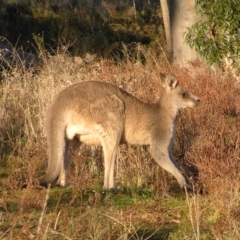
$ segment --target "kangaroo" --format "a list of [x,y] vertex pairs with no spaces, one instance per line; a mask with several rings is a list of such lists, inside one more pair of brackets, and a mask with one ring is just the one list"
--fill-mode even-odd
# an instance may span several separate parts
[[156,162],[165,170],[173,175],[182,187],[191,189],[191,185],[186,177],[180,172],[179,167],[172,153],[172,148],[174,139],[175,121],[176,116],[179,109],[188,107],[192,108],[198,106],[200,102],[199,98],[195,96],[179,85],[175,75],[161,75],[161,82],[164,90],[155,104],[148,104],[141,101],[131,95],[122,89],[112,84],[94,81],[77,83],[68,87],[62,91],[56,96],[47,113],[46,122],[46,132],[48,147],[48,166],[46,174],[39,179],[41,185],[45,185],[57,181],[60,186],[66,186],[66,174],[71,165],[70,149],[78,142],[79,146],[83,143],[91,145],[102,145],[104,156],[104,189],[109,189],[114,188],[114,166],[118,145],[124,143],[144,145],[150,145],[149,151]]

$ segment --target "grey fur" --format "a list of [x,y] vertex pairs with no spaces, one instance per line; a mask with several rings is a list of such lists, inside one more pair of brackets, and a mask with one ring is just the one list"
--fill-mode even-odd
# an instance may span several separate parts
[[118,145],[122,143],[145,145],[149,145],[151,155],[160,166],[174,176],[182,187],[192,188],[187,179],[180,171],[177,163],[172,154],[172,147],[174,139],[175,119],[179,109],[187,107],[194,107],[198,106],[200,102],[199,98],[188,92],[185,89],[178,85],[176,77],[172,75],[161,76],[161,80],[164,90],[155,104],[147,104],[142,102],[116,86],[111,84],[99,82],[84,82],[75,84],[68,87],[62,91],[56,96],[47,113],[46,124],[46,132],[49,150],[48,167],[47,172],[44,176],[40,178],[40,184],[53,183],[56,179],[59,185],[66,186],[66,173],[71,166],[70,149],[76,143],[84,143],[92,145],[102,145],[104,154],[104,163],[105,167],[104,180],[104,188],[109,189],[114,187],[114,164]]

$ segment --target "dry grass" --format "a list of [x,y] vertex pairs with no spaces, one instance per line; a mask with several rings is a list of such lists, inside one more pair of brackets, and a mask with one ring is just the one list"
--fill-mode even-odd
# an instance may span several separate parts
[[[133,95],[146,102],[154,102],[161,90],[159,79],[159,72],[168,73],[170,68],[152,54],[142,51],[148,60],[143,66],[139,61],[131,62],[128,54],[125,60],[119,63],[103,59],[87,64],[78,64],[63,55],[45,61],[45,65],[39,74],[33,74],[29,71],[25,72],[14,69],[11,73],[3,72],[4,79],[0,86],[0,148],[1,152],[0,187],[0,239],[119,239],[240,239],[239,205],[240,199],[239,191],[240,185],[239,162],[239,125],[240,121],[239,108],[239,84],[228,73],[222,72],[215,74],[199,64],[190,67],[186,70],[172,67],[173,72],[184,86],[200,97],[201,105],[196,109],[181,110],[178,118],[174,154],[194,183],[196,195],[187,195],[179,189],[175,179],[165,172],[152,160],[145,147],[121,146],[118,152],[115,179],[123,187],[115,192],[103,192],[101,188],[103,183],[103,170],[101,147],[85,147],[75,154],[74,161],[69,177],[75,185],[74,189],[52,188],[47,199],[45,190],[35,188],[36,178],[44,173],[46,166],[46,144],[43,130],[45,113],[53,97],[62,89],[75,82],[93,80],[110,82],[122,87]],[[25,182],[29,185],[27,189],[20,189]],[[42,210],[46,203],[46,212]]]

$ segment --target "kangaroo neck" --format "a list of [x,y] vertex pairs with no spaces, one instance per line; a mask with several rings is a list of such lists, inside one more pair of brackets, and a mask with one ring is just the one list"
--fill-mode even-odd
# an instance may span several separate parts
[[162,114],[164,113],[164,116],[167,117],[171,118],[174,123],[178,112],[178,111],[177,107],[173,104],[171,100],[171,96],[166,95],[168,94],[163,94],[159,99],[156,104],[159,110],[159,113]]

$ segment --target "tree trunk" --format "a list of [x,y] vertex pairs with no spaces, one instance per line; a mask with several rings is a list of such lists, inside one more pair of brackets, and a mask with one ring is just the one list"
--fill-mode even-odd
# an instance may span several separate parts
[[171,37],[170,20],[170,16],[168,4],[168,0],[160,0],[160,2],[162,13],[164,25],[166,38],[167,46],[169,55],[171,56],[172,54],[172,41]]
[[197,15],[195,3],[195,0],[169,0],[170,11],[171,31],[172,42],[173,52],[173,62],[182,66],[183,66],[188,62],[193,62],[200,58],[199,57],[195,50],[185,43],[184,38],[184,33],[186,33],[187,29],[188,28],[192,26],[197,20]]

